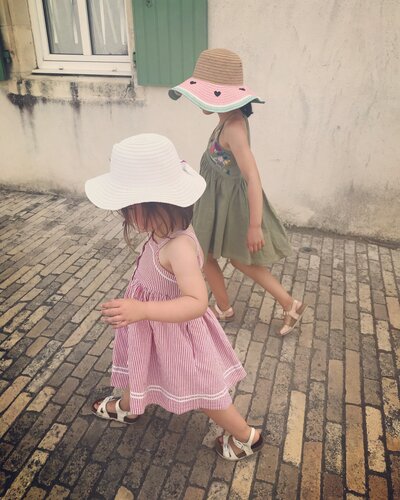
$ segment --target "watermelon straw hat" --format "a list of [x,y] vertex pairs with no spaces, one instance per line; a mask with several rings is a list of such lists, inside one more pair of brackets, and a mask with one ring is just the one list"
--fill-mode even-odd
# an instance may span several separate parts
[[180,84],[169,90],[169,95],[172,99],[177,100],[183,95],[203,110],[213,112],[228,112],[253,102],[258,103],[264,103],[260,98],[253,93],[250,88],[243,83],[243,71],[241,59],[237,54],[229,50],[217,48],[205,50],[200,54],[198,59],[192,76]]

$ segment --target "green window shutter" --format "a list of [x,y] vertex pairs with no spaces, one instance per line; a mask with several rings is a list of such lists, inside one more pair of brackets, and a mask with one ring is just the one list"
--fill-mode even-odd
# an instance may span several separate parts
[[6,66],[5,62],[3,45],[1,36],[1,32],[0,34],[0,81],[2,80],[6,80],[7,78]]
[[172,86],[182,81],[190,76],[198,56],[201,51],[207,48],[207,0],[133,0],[134,31],[135,39],[136,64],[139,85]]
[[2,57],[0,57],[0,81],[2,80],[6,80],[6,73],[5,68],[4,61]]

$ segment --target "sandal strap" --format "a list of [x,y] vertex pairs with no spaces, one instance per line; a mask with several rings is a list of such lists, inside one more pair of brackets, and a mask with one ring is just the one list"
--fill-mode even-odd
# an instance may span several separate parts
[[293,327],[297,322],[300,319],[301,315],[297,311],[301,309],[303,305],[302,303],[296,300],[294,300],[291,309],[288,311],[284,311],[284,315],[283,319],[284,321],[284,325],[291,327]]
[[116,399],[118,399],[114,396],[110,396],[106,397],[102,400],[97,409],[97,413],[104,415],[109,418],[110,418],[110,415],[107,409],[107,403]]
[[224,319],[228,316],[231,316],[230,312],[231,313],[233,313],[233,311],[232,307],[229,307],[227,310],[223,311],[219,308],[216,302],[215,301],[214,307],[216,312],[218,313],[219,319]]
[[222,445],[223,453],[224,458],[235,461],[239,459],[238,458],[234,451],[229,442],[229,438],[232,436],[229,434],[224,434],[222,437],[223,441]]
[[[253,442],[256,430],[254,428],[250,428],[250,436],[247,442],[242,442],[237,439],[233,436],[229,434],[224,434],[222,437],[222,454],[218,452],[224,458],[231,461],[238,461],[246,457],[250,456],[259,451],[262,446],[262,436],[257,443],[256,448],[253,448],[254,444]],[[237,455],[233,449],[230,440],[232,436],[232,442],[235,446],[242,451]]]
[[285,315],[284,318],[283,324],[286,326],[290,326],[290,327],[294,326],[297,320],[297,319],[289,315]]
[[120,404],[121,398],[116,400],[116,412],[118,421],[125,422],[125,417],[126,417],[131,413],[128,411],[122,410],[120,406]]
[[242,442],[238,440],[234,437],[232,436],[233,443],[240,449],[245,452],[246,455],[248,456],[254,453],[251,447],[252,445],[255,434],[255,430],[252,426],[250,436],[247,442]]
[[125,418],[130,414],[129,411],[125,411],[121,409],[120,404],[121,398],[114,396],[108,396],[103,399],[99,405],[97,409],[97,413],[101,415],[111,419],[111,415],[107,409],[107,404],[112,401],[116,401],[115,409],[116,409],[117,420],[125,424]]

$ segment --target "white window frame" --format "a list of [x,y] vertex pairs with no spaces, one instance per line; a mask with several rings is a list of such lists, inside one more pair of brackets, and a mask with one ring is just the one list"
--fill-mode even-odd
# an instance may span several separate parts
[[86,0],[77,0],[78,9],[81,26],[81,31],[83,55],[50,54],[49,45],[43,4],[43,0],[28,0],[37,59],[38,68],[33,70],[32,73],[59,74],[98,75],[117,76],[132,76],[132,63],[128,24],[128,15],[127,2],[130,0],[125,0],[126,35],[127,37],[128,55],[92,55],[88,18],[87,5]]

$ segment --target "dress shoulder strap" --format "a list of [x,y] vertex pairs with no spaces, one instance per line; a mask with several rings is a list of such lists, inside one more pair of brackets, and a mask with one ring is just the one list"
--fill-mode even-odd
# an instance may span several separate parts
[[216,141],[219,143],[220,136],[227,120],[224,121],[224,122],[216,127],[215,132],[216,132],[215,137]]
[[200,267],[202,268],[204,263],[203,252],[194,231],[191,225],[187,229],[174,232],[173,236],[169,238],[166,238],[160,242],[157,246],[157,255],[163,247],[172,239],[177,236],[182,234],[191,238],[195,242],[197,251],[197,256]]
[[251,145],[250,130],[248,118],[246,115],[243,115],[245,123],[247,134],[249,145]]

